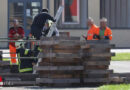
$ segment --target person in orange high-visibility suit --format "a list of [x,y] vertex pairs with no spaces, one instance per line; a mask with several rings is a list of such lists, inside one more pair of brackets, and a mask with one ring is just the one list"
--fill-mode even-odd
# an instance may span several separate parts
[[94,40],[93,35],[94,37],[94,33],[98,28],[94,23],[93,19],[89,17],[87,23],[87,24],[89,28],[88,33],[87,31],[87,36],[84,36],[83,34],[83,38],[87,40]]
[[112,30],[108,27],[107,26],[107,19],[106,18],[102,18],[100,21],[100,26],[94,33],[94,39],[103,40],[112,40]]
[[[14,19],[13,22],[13,28],[12,26],[9,30],[9,35],[8,36],[10,40],[15,40],[22,39],[23,38],[25,33],[24,34],[24,29],[23,28],[19,26],[19,21],[16,19]],[[11,56],[11,64],[16,64],[17,62],[16,57],[16,53],[15,55],[16,51],[15,42],[10,42],[9,45],[9,49],[10,53],[13,53],[9,55]]]

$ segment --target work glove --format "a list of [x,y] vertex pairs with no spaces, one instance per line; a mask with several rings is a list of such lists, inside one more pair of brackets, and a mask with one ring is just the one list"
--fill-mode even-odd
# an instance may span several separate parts
[[99,39],[100,40],[101,39],[100,36],[95,34],[93,37],[95,39]]
[[109,40],[109,36],[105,36],[105,40]]

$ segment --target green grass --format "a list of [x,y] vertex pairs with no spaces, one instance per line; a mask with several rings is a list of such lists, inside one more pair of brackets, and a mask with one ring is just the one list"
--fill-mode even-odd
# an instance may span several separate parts
[[98,90],[130,90],[130,84],[123,84],[119,85],[105,85],[98,88]]
[[112,57],[112,61],[130,61],[130,53],[117,53],[115,54],[117,55]]
[[10,59],[3,59],[3,61],[10,61]]

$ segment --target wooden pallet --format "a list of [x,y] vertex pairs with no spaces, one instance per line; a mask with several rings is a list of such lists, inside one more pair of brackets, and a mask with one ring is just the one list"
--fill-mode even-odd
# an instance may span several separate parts
[[34,67],[35,71],[39,74],[39,76],[36,80],[36,83],[39,85],[46,85],[51,86],[58,85],[63,86],[61,85],[66,85],[70,86],[74,84],[82,85],[86,85],[85,86],[91,83],[103,83],[101,84],[109,83],[109,74],[113,72],[113,70],[109,70],[109,68],[111,57],[115,55],[114,53],[110,53],[110,49],[114,47],[116,45],[111,45],[110,46],[109,41],[102,40],[100,41],[79,41],[81,40],[77,37],[63,37],[59,38],[56,37],[52,38],[42,38],[40,43],[39,44],[42,49],[42,51],[39,55],[38,57],[40,58],[37,65]]
[[[110,60],[111,60],[111,56],[114,56],[115,54],[110,52],[111,48],[115,46],[114,45],[110,45],[109,42],[110,41],[87,41],[87,43],[82,46],[82,50],[84,55],[82,56],[84,68],[83,75],[83,80],[85,85],[87,85],[89,83],[99,83],[106,84],[110,82],[110,73],[112,73],[112,70],[109,70]],[[88,47],[89,44],[89,49]]]
[[2,76],[4,84],[4,86],[32,86],[36,85],[35,82],[37,76],[38,78],[38,75],[37,74],[25,73],[0,73],[0,76]]
[[50,84],[56,85],[60,84],[64,85],[68,84],[69,85],[77,83],[80,84],[80,79],[82,76],[81,74],[84,68],[81,62],[82,62],[81,56],[80,53],[81,49],[80,42],[79,43],[80,38],[76,37],[60,37],[62,38],[45,39],[45,37],[40,46],[43,50],[39,55],[39,56],[37,57],[42,58],[39,62],[39,64],[33,68],[39,73],[39,78],[36,79],[36,82],[39,86],[39,84],[46,85],[52,85]]

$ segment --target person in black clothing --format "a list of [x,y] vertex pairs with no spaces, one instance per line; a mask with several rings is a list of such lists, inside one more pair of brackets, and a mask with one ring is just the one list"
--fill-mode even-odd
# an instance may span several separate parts
[[42,35],[42,30],[45,24],[46,20],[52,20],[54,23],[56,21],[52,16],[48,14],[48,10],[46,9],[42,9],[42,12],[36,16],[35,17],[31,27],[31,33],[38,41]]
[[27,59],[28,58],[21,58],[24,57],[34,57],[34,51],[30,50],[31,49],[26,49],[25,46],[25,42],[19,42],[22,41],[24,40],[18,40],[20,41],[15,43],[15,45],[17,48],[16,47],[16,51],[18,58],[19,65],[18,63],[18,69],[19,73],[32,73],[33,71],[33,64],[34,66],[36,62],[37,63],[38,62],[34,60],[36,59],[31,58]]

